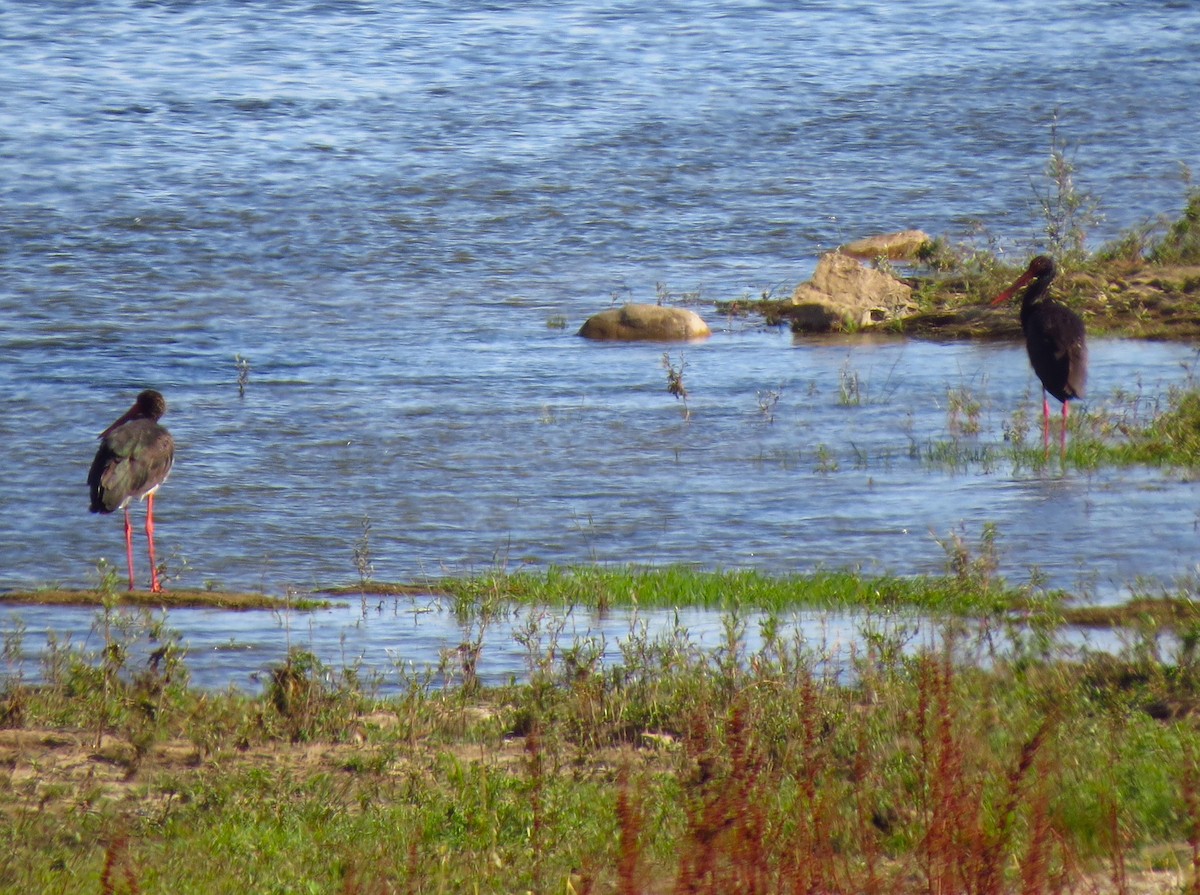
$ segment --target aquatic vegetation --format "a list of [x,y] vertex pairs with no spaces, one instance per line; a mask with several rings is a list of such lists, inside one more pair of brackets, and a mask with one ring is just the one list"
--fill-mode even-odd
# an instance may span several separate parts
[[823,474],[834,473],[839,470],[840,465],[836,455],[832,449],[826,444],[819,444],[816,449],[814,470],[819,473]]
[[947,394],[948,430],[955,436],[976,436],[981,432],[980,417],[983,407],[982,402],[976,397],[971,389],[965,386],[948,388]]
[[1142,429],[1130,434],[1128,444],[1119,454],[1135,462],[1150,464],[1194,467],[1200,464],[1200,390],[1173,391],[1169,397],[1169,406],[1167,410],[1152,420]]
[[363,515],[361,522],[361,533],[354,543],[352,554],[353,563],[359,578],[360,585],[364,588],[373,577],[374,571],[370,543],[370,537],[372,526],[369,516]]
[[235,354],[234,360],[237,373],[237,381],[239,398],[244,398],[246,388],[249,382],[249,377],[251,365],[248,359],[243,357],[239,354]]
[[839,372],[839,404],[848,407],[860,406],[863,402],[863,391],[858,373],[850,367],[849,357]]
[[995,445],[974,440],[962,440],[957,437],[950,440],[930,439],[923,445],[917,445],[917,456],[928,468],[946,472],[962,472],[976,467],[986,473],[994,472],[1004,455],[1003,449]]
[[775,388],[756,391],[756,397],[758,412],[767,423],[773,423],[775,418],[775,409],[784,392],[784,386],[781,384]]
[[1184,388],[1171,388],[1166,397],[1166,406],[1147,418],[1119,402],[1108,408],[1099,408],[1080,415],[1073,425],[1073,438],[1078,431],[1078,443],[1071,446],[1067,453],[1068,461],[1077,468],[1095,468],[1101,465],[1135,465],[1160,466],[1193,469],[1200,466],[1200,389],[1191,386]]
[[529,606],[574,606],[603,610],[615,607],[658,608],[698,607],[722,611],[873,610],[917,610],[936,613],[985,614],[1004,611],[1039,597],[1025,587],[1011,587],[991,580],[984,585],[968,576],[869,576],[853,570],[823,571],[803,575],[775,576],[753,570],[701,571],[684,566],[636,567],[553,566],[545,571],[498,571],[468,578],[446,578],[437,583],[461,605],[476,606],[498,601]]
[[[1191,470],[1200,467],[1200,389],[1191,383],[1170,389],[1160,406],[1149,405],[1140,394],[1117,393],[1109,404],[1083,407],[1068,420],[1070,437],[1065,449],[1047,450],[1038,439],[1030,440],[1031,423],[1028,409],[1020,406],[1002,425],[1002,443],[960,439],[955,432],[953,406],[951,410],[951,431],[955,436],[948,440],[931,439],[917,449],[921,460],[931,468],[958,471],[974,468],[990,473],[1007,460],[1014,472],[1022,470],[1042,471],[1053,467],[1092,470],[1107,466],[1156,466]],[[1051,420],[1052,438],[1059,422]]]
[[690,410],[687,403],[688,392],[684,383],[683,374],[687,366],[686,361],[681,353],[678,364],[672,362],[669,352],[664,352],[662,359],[662,365],[667,375],[667,392],[683,402],[683,413],[685,421],[690,418]]

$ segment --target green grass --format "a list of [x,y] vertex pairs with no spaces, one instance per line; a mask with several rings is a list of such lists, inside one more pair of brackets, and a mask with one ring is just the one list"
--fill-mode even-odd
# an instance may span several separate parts
[[1176,220],[1170,223],[1162,236],[1152,241],[1147,256],[1150,261],[1157,264],[1193,265],[1200,264],[1200,188],[1189,184],[1184,210]]
[[[193,892],[926,892],[932,890],[988,893],[1077,891],[1154,861],[1188,874],[1188,844],[1200,820],[1200,733],[1190,719],[1200,700],[1200,657],[1189,634],[1171,648],[1156,628],[1132,628],[1129,648],[1118,655],[1081,656],[1058,646],[1056,612],[1000,613],[980,627],[947,620],[944,649],[915,649],[903,631],[873,624],[901,604],[988,612],[1018,597],[994,578],[996,531],[987,528],[975,545],[954,534],[944,541],[950,573],[911,581],[836,573],[778,579],[746,572],[702,573],[687,569],[563,569],[447,582],[459,599],[556,605],[706,605],[723,612],[724,642],[702,650],[681,624],[654,636],[635,624],[609,662],[590,640],[565,641],[551,625],[514,634],[529,659],[529,679],[503,687],[434,687],[424,677],[383,698],[359,669],[331,669],[301,650],[268,668],[262,693],[196,691],[187,685],[186,656],[170,650],[151,668],[124,662],[139,639],[174,643],[159,619],[110,606],[95,653],[63,648],[48,659],[38,685],[9,673],[0,688],[0,891]],[[863,641],[836,666],[768,613],[804,604],[863,610]],[[767,610],[751,649],[743,610]],[[19,630],[6,637],[6,656],[19,654]],[[1175,619],[1191,631],[1194,616]]]
[[[1166,406],[1146,419],[1139,417],[1137,408],[1124,401],[1076,413],[1069,431],[1066,459],[1069,465],[1081,469],[1095,469],[1107,466],[1142,466],[1193,469],[1200,467],[1200,390],[1190,384],[1185,388],[1173,388],[1167,395]],[[1014,456],[1032,465],[1037,462],[1034,456],[1040,448],[1031,444],[1018,446]]]
[[1118,393],[1111,401],[1099,405],[1075,407],[1071,412],[1065,450],[1060,447],[1060,418],[1055,414],[1051,421],[1049,450],[1043,443],[1040,413],[1033,417],[1025,407],[1017,408],[1003,427],[1003,443],[955,434],[950,439],[931,439],[909,451],[931,468],[952,471],[976,468],[988,473],[1007,466],[1015,472],[1024,470],[1041,471],[1070,468],[1082,470],[1140,466],[1192,471],[1200,468],[1200,389],[1190,376],[1183,387],[1172,387],[1162,401],[1147,409],[1140,396]]
[[998,581],[966,574],[959,576],[872,576],[848,570],[779,576],[748,570],[705,572],[681,565],[662,567],[553,567],[546,571],[495,572],[464,579],[449,578],[438,581],[436,587],[450,594],[462,607],[506,604],[585,607],[590,609],[627,608],[663,609],[694,607],[727,611],[763,611],[771,613],[805,610],[884,611],[902,609],[932,613],[985,614],[1027,604],[1032,596],[1026,588],[1010,587]]

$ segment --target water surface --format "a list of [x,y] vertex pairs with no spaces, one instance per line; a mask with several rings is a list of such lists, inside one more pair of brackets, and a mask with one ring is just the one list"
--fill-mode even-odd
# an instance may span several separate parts
[[[389,580],[533,564],[674,562],[785,573],[850,564],[907,575],[941,569],[949,532],[971,540],[996,523],[1004,574],[1023,581],[1035,566],[1054,585],[1117,600],[1140,575],[1167,582],[1195,567],[1197,486],[1163,470],[1034,473],[1001,463],[938,469],[923,459],[927,446],[952,438],[948,391],[964,388],[984,403],[979,451],[998,445],[1016,407],[1036,412],[1038,396],[1020,345],[945,345],[887,339],[811,341],[713,314],[712,301],[787,290],[810,275],[820,252],[853,237],[911,226],[1023,255],[1037,246],[1042,224],[1036,202],[1056,117],[1083,187],[1102,201],[1090,245],[1183,205],[1180,166],[1200,163],[1194,101],[1200,90],[1200,7],[1177,3],[708,3],[246,4],[214,2],[5,5],[0,14],[0,437],[7,454],[0,486],[0,587],[91,584],[100,558],[122,563],[120,521],[87,515],[85,478],[97,435],[147,385],[166,393],[179,462],[157,505],[159,552],[180,585],[284,590],[352,581],[365,519],[375,577]],[[664,346],[586,344],[572,334],[588,315],[623,300],[656,300],[688,295],[717,331],[706,344],[669,349],[688,386],[687,408],[665,392]],[[1099,406],[1133,390],[1150,406],[1187,377],[1190,347],[1094,340],[1090,400]],[[249,360],[250,381],[241,397],[235,356]]]

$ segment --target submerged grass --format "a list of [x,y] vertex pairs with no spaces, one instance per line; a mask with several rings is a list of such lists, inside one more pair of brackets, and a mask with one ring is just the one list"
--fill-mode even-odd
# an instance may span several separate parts
[[442,579],[438,586],[468,607],[495,600],[526,605],[575,606],[601,610],[617,607],[663,608],[698,607],[707,609],[777,612],[797,610],[873,610],[908,609],[934,613],[985,614],[1027,604],[1036,596],[1028,588],[1014,588],[996,580],[969,575],[900,577],[887,575],[869,576],[853,570],[835,570],[785,576],[768,575],[754,570],[702,571],[681,565],[661,567],[552,567],[546,571],[495,572],[464,579]]
[[977,467],[988,473],[1001,466],[1038,471],[1054,468],[1093,470],[1105,467],[1148,466],[1190,471],[1200,469],[1200,389],[1191,369],[1184,385],[1170,388],[1164,397],[1147,403],[1139,394],[1118,393],[1105,404],[1076,406],[1071,413],[1065,450],[1060,449],[1061,422],[1056,414],[1051,421],[1049,450],[1043,443],[1040,415],[1033,421],[1027,408],[1017,408],[1003,427],[1003,442],[981,440],[975,432],[965,438],[951,426],[951,439],[931,439],[923,445],[913,445],[913,452],[929,467],[953,471]]
[[[1068,435],[1068,445],[1065,458],[1068,464],[1078,469],[1095,469],[1104,466],[1150,466],[1192,470],[1200,468],[1200,389],[1190,382],[1186,388],[1172,388],[1166,398],[1166,406],[1144,419],[1129,401],[1118,399],[1113,405],[1087,409],[1074,414]],[[1014,459],[1036,467],[1038,450],[1045,455],[1041,445],[1013,444]]]
[[1171,392],[1168,409],[1140,429],[1128,432],[1126,441],[1109,449],[1119,461],[1139,464],[1195,468],[1200,465],[1200,391],[1193,389],[1186,391]]

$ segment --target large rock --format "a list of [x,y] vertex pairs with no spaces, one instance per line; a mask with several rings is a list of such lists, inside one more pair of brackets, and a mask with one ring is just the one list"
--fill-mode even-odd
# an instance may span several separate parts
[[597,314],[588,319],[579,330],[578,335],[596,340],[653,341],[685,341],[706,338],[711,332],[704,320],[695,312],[685,309],[646,304],[627,304]]
[[822,256],[810,282],[799,285],[792,297],[789,313],[794,331],[821,332],[859,329],[863,327],[909,316],[918,310],[909,286],[885,272],[864,266],[861,262],[838,252],[831,252]]
[[867,237],[843,245],[837,250],[843,254],[862,259],[871,260],[882,257],[891,260],[915,260],[926,245],[931,242],[930,237],[921,230],[907,230],[898,232]]

